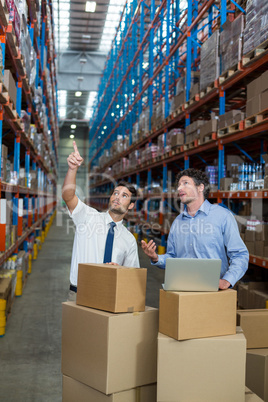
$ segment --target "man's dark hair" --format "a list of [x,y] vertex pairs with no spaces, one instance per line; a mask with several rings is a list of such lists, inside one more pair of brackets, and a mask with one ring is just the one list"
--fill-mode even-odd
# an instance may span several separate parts
[[136,200],[135,199],[137,196],[137,191],[134,186],[130,183],[122,180],[123,181],[119,181],[115,186],[115,188],[120,186],[125,187],[130,191],[131,195],[131,202],[135,203]]
[[200,184],[204,184],[204,189],[203,194],[205,199],[207,199],[209,195],[210,189],[209,179],[208,178],[206,174],[200,170],[198,170],[193,168],[189,168],[189,169],[184,170],[179,173],[176,178],[177,184],[178,187],[179,180],[180,180],[182,176],[186,176],[191,178],[193,179],[196,186],[199,186]]

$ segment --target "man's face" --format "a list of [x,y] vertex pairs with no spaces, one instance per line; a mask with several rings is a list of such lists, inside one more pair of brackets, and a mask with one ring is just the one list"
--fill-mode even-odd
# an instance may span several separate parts
[[109,203],[109,210],[114,213],[119,214],[125,214],[128,210],[133,208],[134,204],[131,200],[131,193],[127,188],[123,186],[120,186],[115,188],[113,193],[110,198]]
[[201,200],[203,197],[204,184],[197,186],[192,178],[187,176],[182,176],[179,181],[178,186],[178,194],[180,199],[182,203],[187,205],[188,204],[197,200]]

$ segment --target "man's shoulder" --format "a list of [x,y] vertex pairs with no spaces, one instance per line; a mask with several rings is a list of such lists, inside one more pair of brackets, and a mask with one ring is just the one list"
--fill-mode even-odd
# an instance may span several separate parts
[[136,241],[136,240],[133,234],[122,224],[122,231],[121,233],[130,240],[132,241]]

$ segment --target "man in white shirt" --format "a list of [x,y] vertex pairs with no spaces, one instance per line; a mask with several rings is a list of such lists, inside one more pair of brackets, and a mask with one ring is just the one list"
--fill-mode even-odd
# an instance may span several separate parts
[[[83,159],[80,155],[75,142],[73,142],[74,150],[67,158],[69,168],[64,181],[62,189],[62,196],[68,208],[70,217],[72,218],[76,228],[73,249],[70,276],[70,285],[69,300],[76,300],[78,269],[78,263],[101,263],[105,262],[132,267],[139,267],[139,261],[137,245],[135,238],[126,228],[123,224],[123,219],[127,212],[134,207],[135,201],[131,198],[137,195],[135,188],[129,183],[123,182],[119,182],[110,198],[107,212],[101,213],[85,204],[75,195],[76,185],[76,176],[78,168],[82,163]],[[112,242],[110,250],[107,249],[108,241],[108,232],[112,232]]]

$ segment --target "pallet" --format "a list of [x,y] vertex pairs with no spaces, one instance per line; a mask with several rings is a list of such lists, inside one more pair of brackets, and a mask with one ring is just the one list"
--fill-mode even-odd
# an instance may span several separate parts
[[172,156],[176,155],[182,152],[181,149],[181,147],[183,146],[179,145],[177,147],[172,149],[171,152]]
[[235,66],[227,70],[222,74],[219,77],[219,82],[220,86],[222,84],[234,75],[238,73],[239,71],[238,64],[235,65]]
[[245,128],[247,128],[255,126],[262,123],[264,121],[268,119],[268,109],[265,110],[257,114],[245,119]]
[[16,37],[12,23],[9,23],[7,29],[6,33],[8,41],[9,41],[10,47],[12,50],[13,54],[15,58],[18,57],[19,52],[18,48],[17,37]]
[[190,106],[194,104],[200,100],[200,96],[201,95],[197,94],[195,96],[194,94],[194,98],[193,96],[189,101],[185,103],[185,109],[186,109]]
[[253,63],[255,60],[264,55],[264,53],[268,53],[268,38],[267,40],[263,42],[258,46],[256,48],[249,52],[244,56],[243,57],[243,66],[247,66]]
[[190,142],[191,143],[184,144],[184,151],[186,151],[193,148],[198,147],[196,146],[200,145],[200,140],[198,139],[196,139]]
[[245,125],[244,121],[239,121],[241,122],[238,122],[229,126],[218,130],[218,137],[222,137],[228,135],[241,131],[243,131],[245,127]]
[[213,141],[217,140],[217,133],[215,132],[211,133],[210,133],[201,138],[200,139],[200,144],[202,144],[202,145],[210,142]]
[[8,92],[6,88],[3,83],[0,83],[0,104],[6,104],[8,102],[8,98],[9,98]]
[[200,91],[200,98],[202,98],[215,88],[215,82],[212,83],[204,89],[205,90]]
[[174,118],[175,117],[182,113],[183,111],[183,105],[182,105],[176,109],[173,113]]

